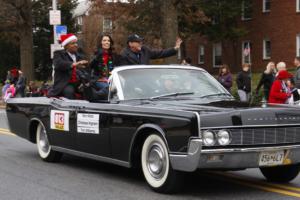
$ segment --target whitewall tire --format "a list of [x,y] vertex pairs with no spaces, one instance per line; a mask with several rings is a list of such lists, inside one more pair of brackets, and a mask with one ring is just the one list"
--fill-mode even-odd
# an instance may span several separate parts
[[42,160],[49,162],[56,162],[60,160],[62,156],[62,153],[54,151],[53,151],[48,139],[47,133],[45,128],[43,124],[41,123],[39,123],[36,130],[36,142],[39,155]]
[[169,156],[167,147],[164,141],[159,135],[155,134],[150,134],[146,139],[142,147],[141,158],[141,164],[143,173],[146,180],[148,184],[154,191],[164,193],[172,193],[177,191],[178,187],[181,182],[182,181],[178,180],[180,176],[181,178],[181,173],[173,170],[170,164]]

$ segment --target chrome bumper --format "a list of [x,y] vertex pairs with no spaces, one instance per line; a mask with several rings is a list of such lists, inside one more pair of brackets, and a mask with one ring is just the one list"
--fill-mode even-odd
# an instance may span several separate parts
[[170,153],[170,161],[173,169],[181,171],[191,172],[197,169],[228,169],[255,168],[259,168],[259,157],[261,152],[276,151],[285,150],[285,155],[284,164],[300,163],[300,145],[292,145],[273,147],[246,148],[219,149],[207,150],[202,149],[202,139],[191,139],[189,145],[187,154],[176,154]]

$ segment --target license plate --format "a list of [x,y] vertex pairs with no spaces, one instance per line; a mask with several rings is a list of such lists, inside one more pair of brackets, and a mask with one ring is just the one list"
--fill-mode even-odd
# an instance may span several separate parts
[[282,150],[283,151],[267,152],[263,152],[260,154],[259,161],[259,166],[272,166],[279,165],[283,164],[284,158],[284,151]]

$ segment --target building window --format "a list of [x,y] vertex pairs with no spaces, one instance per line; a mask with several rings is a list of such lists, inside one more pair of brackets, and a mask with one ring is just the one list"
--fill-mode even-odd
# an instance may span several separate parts
[[78,16],[77,19],[77,25],[81,25],[79,26],[83,25],[83,17],[82,16]]
[[252,19],[252,0],[243,0],[242,3],[242,20],[248,20]]
[[300,57],[300,34],[298,34],[296,38],[296,57]]
[[251,57],[252,43],[249,41],[244,41],[242,44],[242,63],[246,63],[251,64]]
[[270,12],[271,8],[271,0],[263,0],[263,12]]
[[270,59],[271,57],[271,41],[268,39],[264,39],[263,42],[263,59]]
[[296,12],[300,12],[300,0],[296,0]]
[[103,22],[103,32],[106,33],[111,33],[112,31],[112,19],[108,17],[104,17]]
[[220,43],[217,43],[213,44],[213,66],[216,67],[220,67],[222,64],[222,44]]
[[204,62],[204,54],[205,56],[204,50],[204,46],[203,45],[199,45],[198,52],[198,64],[203,64]]

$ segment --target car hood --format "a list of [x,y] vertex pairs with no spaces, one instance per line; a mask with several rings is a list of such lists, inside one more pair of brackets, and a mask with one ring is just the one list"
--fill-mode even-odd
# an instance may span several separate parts
[[249,103],[245,103],[233,100],[212,101],[210,102],[201,102],[193,100],[171,100],[173,101],[165,100],[161,100],[157,101],[148,101],[138,102],[132,103],[134,104],[136,103],[136,106],[149,107],[162,109],[173,110],[178,110],[189,111],[198,112],[202,114],[208,113],[225,112],[231,111],[239,109],[247,109],[255,107],[254,105],[250,106]]
[[215,101],[198,103],[194,101],[151,101],[145,102],[136,106],[139,106],[155,108],[178,111],[188,111],[195,112],[199,113],[201,126],[202,128],[219,127],[224,127],[231,126],[235,127],[240,126],[252,126],[295,125],[299,124],[300,120],[300,106],[278,105],[268,105],[262,107],[261,105],[249,105],[249,103],[243,103],[238,101],[232,100],[222,100],[220,101]]

